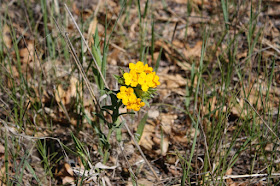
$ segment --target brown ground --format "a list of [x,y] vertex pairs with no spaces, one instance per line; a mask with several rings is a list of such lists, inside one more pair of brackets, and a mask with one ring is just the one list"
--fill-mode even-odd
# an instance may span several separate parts
[[[228,35],[225,26],[221,2],[216,0],[191,0],[189,13],[187,0],[151,0],[146,18],[142,15],[142,28],[146,32],[142,34],[136,2],[131,1],[118,20],[119,14],[122,10],[121,3],[114,1],[85,0],[72,2],[67,4],[89,44],[93,43],[92,37],[97,27],[100,38],[104,41],[106,16],[108,20],[107,38],[111,32],[116,21],[118,21],[110,42],[107,64],[107,82],[112,89],[117,89],[113,75],[120,73],[120,67],[126,70],[129,63],[139,61],[141,57],[140,51],[141,45],[148,46],[150,50],[144,54],[149,65],[154,66],[162,48],[162,52],[158,70],[161,84],[158,88],[158,93],[151,102],[151,108],[145,107],[134,117],[125,116],[130,128],[135,132],[142,117],[148,112],[148,118],[139,144],[165,186],[179,184],[183,172],[182,167],[183,157],[189,159],[195,133],[195,128],[191,116],[196,121],[201,119],[196,146],[188,181],[203,185],[202,178],[210,169],[204,167],[206,159],[206,150],[205,138],[202,129],[206,133],[208,145],[215,138],[219,139],[209,150],[210,162],[212,166],[227,166],[237,152],[241,150],[234,165],[224,173],[217,171],[214,176],[218,180],[221,175],[244,175],[260,173],[277,173],[279,169],[279,151],[276,139],[259,118],[263,117],[277,133],[277,124],[280,90],[279,34],[280,28],[280,1],[275,0],[258,2],[253,0],[253,13],[256,17],[253,22],[256,26],[252,36],[253,44],[249,45],[247,40],[250,29],[249,25],[251,5],[249,1],[238,1],[239,7],[229,3]],[[79,174],[83,174],[80,168],[85,168],[87,173],[92,169],[84,166],[80,156],[66,149],[67,158],[58,140],[74,152],[79,152],[71,136],[71,132],[82,142],[91,159],[87,161],[94,165],[103,160],[98,152],[98,137],[84,115],[95,121],[93,103],[85,85],[81,83],[82,79],[69,52],[57,27],[52,17],[57,21],[59,26],[66,30],[85,68],[92,59],[81,43],[81,38],[61,1],[47,1],[47,22],[48,36],[44,24],[44,16],[41,2],[33,0],[27,1],[0,1],[0,16],[2,30],[1,61],[0,73],[1,77],[0,100],[1,137],[0,154],[4,164],[5,140],[5,130],[10,135],[9,142],[17,140],[17,144],[10,143],[9,154],[16,152],[17,156],[9,159],[10,180],[17,173],[15,168],[21,161],[24,156],[37,174],[43,185],[62,184],[79,180]],[[107,166],[119,165],[112,170],[103,171],[99,176],[88,176],[84,181],[89,183],[98,178],[114,185],[123,185],[132,184],[127,163],[113,134],[111,138],[111,154]],[[122,129],[124,139],[120,145],[124,147],[129,164],[136,175],[139,183],[150,186],[157,181],[137,150],[126,130]],[[247,177],[236,179],[226,179],[223,183],[228,185],[269,184],[276,184],[278,179],[269,180],[264,177]],[[198,84],[198,78],[191,79],[192,67],[196,72],[199,68],[204,36],[207,36],[206,53],[203,60],[203,69],[197,101],[194,93],[188,96],[186,86],[190,87],[189,92],[194,92]],[[35,147],[39,138],[44,144],[50,167],[51,173],[45,171],[42,157]],[[258,124],[260,137],[252,138],[251,146],[242,147],[251,134],[252,123]],[[32,178],[32,174],[25,169],[23,184],[38,184],[37,180]],[[235,71],[231,75],[227,91],[224,90],[224,72],[230,74],[230,70]],[[151,55],[152,21],[154,21],[155,42],[153,56]],[[237,137],[234,148],[227,152],[240,126],[245,127]],[[90,69],[88,76],[98,98],[99,93]],[[25,78],[28,89],[23,95],[20,91],[22,84],[21,78]],[[244,100],[245,96],[260,115],[259,117]],[[272,72],[273,60],[275,61],[272,83],[269,88],[269,78]],[[5,168],[2,163],[0,176],[4,178]],[[140,1],[143,15],[145,8],[145,1]],[[218,162],[228,152],[226,162]],[[237,69],[241,69],[242,82],[239,78]],[[229,56],[229,51],[234,53],[234,57]],[[189,105],[185,104],[186,96],[189,101]],[[13,33],[18,42],[13,41]],[[215,129],[221,125],[223,130]],[[251,165],[255,161],[253,172]],[[30,148],[32,153],[27,155]],[[104,133],[108,133],[105,126]]]

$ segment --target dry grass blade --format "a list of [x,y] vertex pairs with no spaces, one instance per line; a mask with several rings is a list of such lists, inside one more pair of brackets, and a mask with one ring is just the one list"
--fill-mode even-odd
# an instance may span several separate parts
[[93,55],[88,45],[88,44],[83,36],[83,35],[76,22],[73,16],[68,8],[66,4],[64,4],[68,13],[73,21],[73,22],[75,25],[85,44],[93,60],[94,60],[95,66],[97,69],[99,73],[100,74],[103,81],[106,87],[107,89],[108,87],[108,86],[103,75],[102,74],[100,69],[96,61],[96,60]]
[[218,180],[223,179],[223,180],[233,178],[233,179],[236,178],[234,179],[238,178],[242,178],[257,177],[265,177],[270,176],[279,177],[280,175],[280,173],[272,173],[271,175],[267,174],[254,174],[238,175],[227,175],[222,177],[218,177]]
[[[106,88],[109,88],[106,82],[104,77],[101,72],[99,67],[92,53],[91,52],[89,47],[84,37],[72,15],[68,8],[66,4],[65,5],[65,6],[71,18],[80,34],[80,35],[84,42],[87,48],[90,53],[92,58],[94,61],[100,75],[103,81]],[[124,122],[124,124],[135,145],[139,151],[141,155],[147,164],[158,181],[160,181],[160,179],[157,175],[153,168],[147,159],[137,142],[133,134],[129,128],[126,122]],[[65,33],[64,35],[66,36],[67,40],[67,42],[71,47],[72,54],[75,55],[75,61],[77,64],[81,72],[86,83],[89,84],[89,82],[77,57],[75,51],[74,53],[74,48],[71,43],[69,39]],[[121,120],[124,121],[126,120],[121,116]],[[90,89],[91,89],[89,85],[88,87]]]
[[61,30],[57,23],[55,19],[54,20],[56,25],[62,35],[65,39],[69,49],[79,70],[81,73],[84,80],[89,91],[91,96],[95,103],[99,106],[99,104],[94,94],[94,92],[86,75],[77,56],[74,48],[67,34]]

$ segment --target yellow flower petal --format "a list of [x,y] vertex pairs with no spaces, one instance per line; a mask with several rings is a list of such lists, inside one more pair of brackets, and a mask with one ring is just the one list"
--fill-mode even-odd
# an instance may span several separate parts
[[128,73],[124,73],[123,76],[125,80],[125,84],[128,85],[130,85],[132,80],[131,75]]
[[129,87],[127,90],[128,95],[129,94],[133,94],[134,92],[133,88]]
[[136,106],[132,109],[135,111],[139,111],[140,109],[141,108]]
[[135,69],[135,64],[133,63],[129,63],[129,69],[132,69],[130,70]]
[[145,82],[144,85],[143,83],[141,87],[144,92],[148,91],[149,87]]
[[146,73],[144,72],[142,72],[139,77],[138,82],[140,85],[144,84],[145,82],[146,77]]
[[128,89],[124,86],[121,86],[120,89],[121,92],[124,92]]
[[147,63],[144,67],[145,74],[146,73],[151,73],[153,70],[153,68],[148,66],[148,65]]
[[122,100],[123,104],[126,105],[128,104],[128,98],[126,97],[125,96]]

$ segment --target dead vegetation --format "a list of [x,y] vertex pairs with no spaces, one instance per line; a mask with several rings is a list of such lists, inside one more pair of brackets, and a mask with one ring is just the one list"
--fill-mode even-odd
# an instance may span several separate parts
[[[80,184],[133,185],[133,173],[139,185],[174,185],[178,184],[227,185],[279,185],[279,132],[280,84],[279,39],[280,29],[279,14],[280,2],[276,0],[255,1],[177,0],[135,1],[106,1],[90,0],[61,2],[57,0],[49,1],[3,1],[0,5],[0,63],[0,121],[1,125],[0,158],[0,176],[2,184],[43,185]],[[95,130],[92,123],[96,120],[94,102],[70,51],[67,47],[67,43],[55,23],[66,31],[90,82],[99,103],[107,102],[94,79],[93,60],[72,20],[64,7],[64,2],[68,6],[88,43],[91,48],[96,44],[93,35],[98,32],[102,56],[106,56],[106,81],[112,90],[119,90],[113,75],[121,74],[121,69],[126,71],[129,63],[141,60],[156,68],[161,82],[156,95],[150,104],[133,116],[125,115],[126,122],[137,137],[139,126],[144,126],[138,143],[162,182],[158,182],[143,159],[124,127],[111,136],[110,158],[107,164],[102,164],[102,155],[100,151],[100,137]],[[107,127],[101,126],[103,134],[108,134]],[[102,49],[108,44],[108,52]]]

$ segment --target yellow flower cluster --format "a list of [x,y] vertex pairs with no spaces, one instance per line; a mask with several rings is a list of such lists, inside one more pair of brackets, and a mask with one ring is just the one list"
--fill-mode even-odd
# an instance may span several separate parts
[[[141,93],[139,99],[139,91],[147,92],[150,88],[154,88],[158,85],[160,85],[159,78],[153,70],[153,68],[148,66],[148,64],[144,65],[143,62],[138,61],[136,64],[130,63],[129,65],[129,69],[130,69],[129,73],[123,73],[124,83],[127,86],[121,86],[120,91],[117,95],[117,98],[122,100],[122,102],[126,107],[127,105],[127,109],[132,109],[135,111],[139,111],[141,107],[142,107],[146,104],[141,100]],[[136,95],[134,91],[138,92],[137,93],[137,97]]]
[[124,73],[123,76],[125,80],[125,83],[127,86],[136,87],[138,84],[141,85],[141,89],[145,92],[151,87],[151,88],[155,88],[158,85],[160,85],[159,78],[153,70],[153,68],[148,66],[148,64],[144,65],[142,61],[141,63],[140,61],[135,64],[131,63],[129,64],[130,72],[128,73]]
[[119,99],[122,99],[123,104],[127,106],[127,109],[133,109],[135,111],[139,111],[141,107],[142,107],[146,104],[143,102],[141,102],[141,99],[136,97],[136,94],[135,96],[133,88],[129,87],[122,86],[120,89],[120,91],[117,95],[118,100]]

